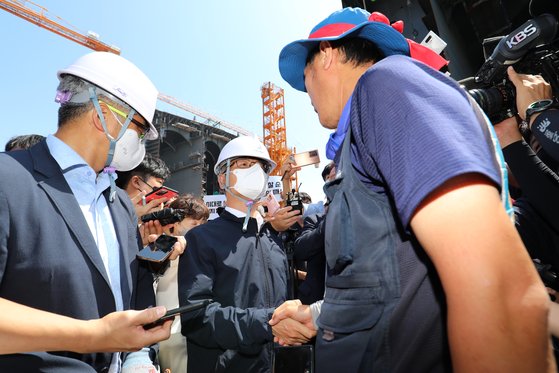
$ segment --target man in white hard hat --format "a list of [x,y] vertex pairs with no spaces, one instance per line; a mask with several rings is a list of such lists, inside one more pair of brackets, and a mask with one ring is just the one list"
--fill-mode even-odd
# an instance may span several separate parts
[[[218,218],[190,230],[186,236],[188,247],[179,264],[179,304],[184,305],[207,299],[214,300],[203,312],[192,312],[181,315],[182,333],[187,337],[188,351],[188,373],[221,371],[234,372],[271,372],[271,352],[273,348],[273,334],[268,322],[275,307],[281,304],[287,295],[287,259],[276,231],[270,223],[266,223],[255,206],[266,191],[268,176],[275,166],[263,144],[254,137],[241,136],[227,143],[219,154],[214,170],[221,188],[225,190],[227,206]],[[277,211],[275,217],[284,215],[286,228],[295,222],[299,212],[287,207]]]
[[[144,139],[157,139],[157,133],[152,123],[158,92],[149,79],[134,65],[122,57],[102,52],[93,52],[80,58],[67,68],[58,72],[59,84],[55,101],[60,104],[57,132],[38,144],[26,150],[0,154],[0,256],[0,340],[5,341],[2,352],[40,351],[0,356],[0,372],[119,372],[123,355],[114,351],[135,350],[169,336],[169,323],[146,332],[141,325],[157,318],[165,308],[143,312],[116,312],[131,309],[143,309],[154,304],[152,276],[136,259],[139,246],[134,208],[125,192],[114,186],[114,170],[124,171],[132,169],[140,163],[145,154]],[[90,320],[102,318],[94,322],[81,322],[73,319]],[[15,347],[6,346],[14,341]]]

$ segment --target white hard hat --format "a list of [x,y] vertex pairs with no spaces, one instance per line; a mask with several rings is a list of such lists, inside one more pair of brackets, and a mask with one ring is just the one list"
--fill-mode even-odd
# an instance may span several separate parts
[[256,158],[264,161],[268,163],[270,167],[268,173],[268,174],[276,167],[276,163],[272,161],[266,148],[257,138],[249,136],[240,136],[228,142],[222,149],[214,168],[214,172],[216,176],[226,160],[241,157]]
[[149,78],[139,69],[129,61],[122,57],[108,52],[93,52],[79,58],[71,65],[65,69],[59,70],[57,74],[59,78],[64,74],[68,74],[76,76],[85,80],[115,96],[131,107],[149,123],[150,129],[149,133],[146,135],[146,139],[153,140],[158,137],[157,131],[153,125],[152,121],[154,116],[158,93],[156,88]]

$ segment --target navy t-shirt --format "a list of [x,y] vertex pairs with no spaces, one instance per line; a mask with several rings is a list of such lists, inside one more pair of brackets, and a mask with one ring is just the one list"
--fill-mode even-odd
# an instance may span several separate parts
[[389,194],[394,203],[403,226],[407,228],[416,209],[425,197],[446,181],[458,175],[474,172],[484,174],[499,187],[500,177],[493,150],[484,139],[484,132],[473,111],[464,90],[460,89],[455,81],[421,63],[404,56],[389,56],[373,65],[358,81],[353,95],[350,119],[354,141],[352,148],[352,160],[362,182],[377,192]]
[[[444,294],[435,271],[424,252],[410,233],[409,223],[419,204],[432,192],[451,178],[467,173],[481,173],[500,187],[500,175],[494,151],[474,113],[465,92],[450,78],[418,62],[403,56],[390,56],[375,64],[360,78],[353,93],[349,118],[352,131],[352,162],[361,181],[375,192],[385,194],[391,202],[396,222],[414,244],[396,252],[400,279],[400,298],[390,319],[390,346],[393,372],[447,372],[451,368],[445,336],[445,305]],[[427,263],[428,275],[420,269],[420,262]]]

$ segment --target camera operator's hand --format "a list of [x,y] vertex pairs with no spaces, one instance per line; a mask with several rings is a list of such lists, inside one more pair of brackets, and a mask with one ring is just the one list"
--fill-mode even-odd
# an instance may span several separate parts
[[519,130],[517,116],[508,118],[494,125],[494,129],[498,138],[501,148],[505,148],[507,146],[518,141],[522,141],[522,136]]
[[278,209],[274,215],[270,217],[266,217],[266,221],[268,221],[277,232],[282,232],[286,230],[290,227],[296,222],[297,222],[300,215],[300,211],[296,209],[294,210],[292,206],[289,206]]
[[[539,75],[518,74],[510,65],[507,70],[509,78],[516,88],[516,104],[519,116],[524,120],[528,106],[535,101],[552,98],[552,93],[551,86]],[[531,122],[533,122],[533,118],[537,117],[537,113],[531,116]]]

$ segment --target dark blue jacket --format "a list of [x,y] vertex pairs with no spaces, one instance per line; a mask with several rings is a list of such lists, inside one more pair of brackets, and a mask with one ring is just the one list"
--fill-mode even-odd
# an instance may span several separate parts
[[304,304],[311,304],[319,300],[323,299],[325,284],[325,272],[326,262],[324,246],[324,222],[325,214],[314,214],[309,216],[305,217],[303,227],[294,244],[294,259],[297,261],[306,261],[306,266],[307,274],[305,279],[298,288],[298,298]]
[[179,287],[179,302],[181,306],[207,299],[215,301],[204,310],[181,315],[182,332],[187,338],[189,359],[188,364],[188,373],[209,372],[270,372],[273,346],[273,334],[268,322],[275,308],[287,299],[287,260],[276,232],[266,223],[258,232],[256,220],[250,217],[247,233],[242,232],[243,219],[234,216],[226,210],[216,219],[195,228],[187,233],[187,249],[179,263],[178,277]]

